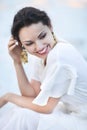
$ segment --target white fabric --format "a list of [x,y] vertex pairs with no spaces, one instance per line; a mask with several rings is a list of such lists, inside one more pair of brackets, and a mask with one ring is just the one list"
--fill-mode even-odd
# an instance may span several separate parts
[[[87,73],[85,73],[87,70],[87,64],[83,58],[79,53],[71,44],[67,43],[63,43],[59,42],[61,43],[57,44],[49,54],[47,59],[47,63],[46,67],[42,70],[40,76],[42,79],[40,78],[40,79],[42,83],[41,87],[41,91],[40,93],[33,102],[34,103],[41,105],[43,105],[46,104],[49,97],[49,96],[56,97],[62,96],[66,93],[68,95],[73,95],[78,97],[78,103],[79,101],[81,96],[81,99],[83,95],[83,100],[80,102],[84,104],[85,102],[87,105],[87,101],[86,102],[85,98],[87,99],[87,90],[86,85],[87,87],[87,83],[86,76],[87,78]],[[48,92],[48,96],[45,97],[45,96]],[[46,101],[45,102],[40,101],[42,100]],[[44,98],[42,98],[43,97],[42,94],[44,95]],[[37,75],[35,76],[38,76],[38,72]],[[44,94],[42,93],[47,92]],[[37,66],[36,68],[38,68]],[[52,91],[52,95],[51,93]],[[41,102],[41,104],[39,103]],[[40,98],[41,96],[41,99]]]
[[[87,111],[86,113],[87,107],[87,81],[86,79],[87,75],[86,70],[87,72],[87,64],[83,58],[79,53],[73,46],[68,43],[59,43],[49,54],[47,59],[47,63],[46,67],[41,71],[43,72],[41,81],[42,83],[41,87],[41,91],[37,97],[33,101],[33,103],[40,105],[46,105],[49,98],[50,97],[61,97],[62,106],[60,107],[58,103],[56,114],[55,112],[55,115],[54,113],[50,115],[41,115],[41,118],[39,123],[38,130],[48,130],[52,129],[59,130],[57,129],[66,130],[82,130],[82,129],[86,130],[87,128]],[[46,125],[43,126],[43,121]],[[58,113],[62,113],[63,114],[58,114]],[[60,108],[60,112],[58,109]],[[43,119],[44,117],[44,121]]]
[[46,105],[49,98],[50,97],[52,97],[57,98],[62,96],[67,93],[68,94],[72,95],[70,94],[74,93],[74,86],[77,76],[74,69],[71,66],[67,65],[61,65],[57,63],[53,63],[55,64],[50,65],[49,69],[48,67],[46,74],[47,73],[45,78],[41,86],[41,91],[37,97],[33,100],[33,103],[36,104],[43,106]]
[[41,81],[41,75],[43,68],[44,67],[41,59],[36,57],[34,57],[34,60],[32,57],[31,63],[32,63],[30,67],[32,71],[31,76],[31,78],[35,79],[33,80]]
[[75,48],[71,45],[69,43],[59,42],[49,53],[47,58],[47,62],[46,66],[43,65],[41,60],[39,59],[35,59],[34,66],[32,66],[32,79],[34,79],[41,82],[41,91],[39,94],[33,101],[34,104],[37,104],[42,106],[47,104],[49,97],[53,97],[57,98],[60,97],[60,101],[57,105],[52,114],[42,114],[25,109],[17,107],[13,110],[10,111],[10,114],[7,114],[2,117],[0,117],[0,130],[87,130],[87,111],[86,113],[87,107],[87,72],[87,64],[83,58]]
[[13,107],[15,108],[11,108],[11,110],[7,111],[9,112],[4,113],[4,115],[0,117],[0,130],[36,130],[38,126],[40,115],[40,114],[31,110],[18,107],[18,106]]
[[39,122],[38,129],[36,130],[87,130],[87,120],[81,119],[73,115],[69,114],[67,114],[60,111],[62,110],[57,110],[57,112],[55,112],[52,114],[47,114],[49,115],[45,114],[43,114],[42,113],[41,118]]

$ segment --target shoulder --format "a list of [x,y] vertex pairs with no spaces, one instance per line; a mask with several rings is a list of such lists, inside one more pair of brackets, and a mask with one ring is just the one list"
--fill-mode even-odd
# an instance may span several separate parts
[[59,60],[63,59],[67,59],[68,57],[68,61],[70,59],[74,59],[72,58],[76,59],[74,58],[78,59],[76,58],[81,57],[81,55],[78,50],[73,46],[75,45],[71,45],[73,44],[68,42],[68,41],[59,41],[58,45],[57,46],[57,50],[56,48],[57,52],[57,57],[59,57]]
[[67,55],[67,53],[72,51],[76,51],[75,47],[70,43],[67,41],[59,41],[58,46],[57,44],[57,49],[59,53],[63,52],[61,53],[66,53]]
[[59,40],[59,41],[55,46],[49,53],[47,59],[48,63],[49,62],[59,61],[61,57],[66,56],[67,54],[67,56],[76,51],[75,50],[75,49],[73,45],[68,42],[64,40]]

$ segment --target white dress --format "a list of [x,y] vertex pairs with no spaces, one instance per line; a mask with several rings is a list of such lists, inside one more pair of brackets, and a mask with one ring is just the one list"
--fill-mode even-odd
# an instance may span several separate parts
[[18,107],[16,107],[7,114],[9,115],[5,115],[1,118],[0,116],[0,130],[87,130],[87,80],[86,81],[87,73],[87,64],[86,62],[76,49],[70,44],[65,42],[59,42],[48,54],[46,66],[45,67],[39,58],[35,59],[35,62],[33,67],[32,65],[33,70],[32,74],[32,78],[41,82],[41,91],[39,94],[33,101],[34,104],[37,104],[42,106],[47,104],[49,97],[53,97],[56,98],[60,97],[60,100],[53,112],[54,113],[48,114],[43,114],[35,112],[34,111]]

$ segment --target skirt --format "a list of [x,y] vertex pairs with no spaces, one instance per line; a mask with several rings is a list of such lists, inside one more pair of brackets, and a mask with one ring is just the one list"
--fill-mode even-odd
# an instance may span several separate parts
[[2,116],[0,116],[0,130],[37,130],[38,125],[40,116],[40,114],[31,110],[23,108],[16,106],[14,108],[10,108],[12,109],[7,112],[2,114]]
[[39,123],[38,128],[37,130],[87,130],[87,113],[86,115],[85,111],[72,112],[73,111],[66,111],[66,108],[60,104],[58,104],[54,110],[53,113],[49,114],[40,114],[40,119]]
[[2,116],[0,116],[0,130],[87,130],[87,119],[83,118],[81,118],[72,113],[73,114],[65,113],[60,109],[54,110],[54,112],[50,114],[43,114],[36,112],[33,111],[28,109],[17,107],[19,106],[16,106],[7,112],[2,114]]

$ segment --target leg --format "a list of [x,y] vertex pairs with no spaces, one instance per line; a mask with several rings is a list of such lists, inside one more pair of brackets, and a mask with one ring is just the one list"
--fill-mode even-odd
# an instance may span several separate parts
[[18,107],[18,106],[13,107],[15,108],[10,109],[10,111],[9,111],[3,115],[0,119],[0,130],[36,130],[39,122],[40,114],[31,110]]
[[61,110],[58,110],[54,113],[50,114],[46,115],[46,114],[40,116],[41,118],[39,122],[38,129],[36,130],[87,130],[87,119],[83,119],[80,117],[79,119],[79,117],[72,114],[63,113]]

